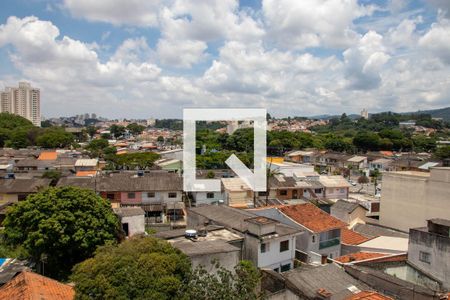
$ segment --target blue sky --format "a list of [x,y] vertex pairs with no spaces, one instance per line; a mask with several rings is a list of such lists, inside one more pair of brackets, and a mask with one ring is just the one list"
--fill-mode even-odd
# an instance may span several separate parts
[[450,106],[450,1],[444,0],[326,0],[247,0],[243,1],[227,0],[100,0],[96,1],[82,0],[2,0],[0,14],[0,88],[16,84],[20,80],[29,81],[41,89],[42,113],[47,117],[92,112],[109,117],[181,117],[183,107],[264,107],[275,116],[357,113],[364,107],[373,112],[389,110],[402,111]]

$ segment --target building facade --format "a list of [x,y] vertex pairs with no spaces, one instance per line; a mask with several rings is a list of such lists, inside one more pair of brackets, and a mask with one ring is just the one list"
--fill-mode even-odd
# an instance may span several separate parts
[[432,168],[430,173],[409,171],[399,172],[388,172],[383,175],[383,181],[382,194],[380,204],[380,225],[408,232],[410,228],[424,227],[428,219],[437,218],[450,219],[450,167],[443,167],[441,168]]
[[31,86],[30,83],[24,82],[19,82],[19,87],[8,87],[1,93],[0,102],[0,112],[5,112],[18,115],[23,117],[29,120],[36,126],[40,126],[41,121],[40,106],[40,90]]

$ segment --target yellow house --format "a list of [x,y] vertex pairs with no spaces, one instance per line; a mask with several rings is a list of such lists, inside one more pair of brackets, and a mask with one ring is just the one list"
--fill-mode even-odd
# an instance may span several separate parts
[[24,199],[30,194],[35,193],[42,189],[47,187],[50,185],[51,179],[37,178],[33,178],[31,179],[0,179],[0,204],[11,202],[16,202]]

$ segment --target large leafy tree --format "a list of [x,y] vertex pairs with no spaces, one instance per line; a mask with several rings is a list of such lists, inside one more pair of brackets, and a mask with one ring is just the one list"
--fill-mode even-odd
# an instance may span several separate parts
[[65,131],[61,128],[49,128],[44,131],[44,133],[37,137],[36,141],[37,145],[46,148],[62,148],[66,147],[70,145],[74,142],[74,136],[70,133]]
[[4,233],[6,242],[12,246],[22,245],[30,255],[32,260],[45,267],[45,275],[60,279],[65,279],[74,265],[92,256],[97,247],[108,242],[115,242],[119,235],[119,223],[108,202],[91,191],[74,187],[53,187],[32,195],[28,196],[26,200],[20,202],[9,208],[4,223],[5,229]]
[[119,169],[136,170],[134,169],[144,170],[152,167],[155,161],[160,158],[159,154],[151,152],[142,152],[138,153],[130,153],[117,155],[115,154],[111,154],[107,156],[107,159],[110,163],[115,169]]
[[179,293],[186,299],[209,300],[223,299],[226,300],[247,300],[262,299],[263,295],[257,291],[257,286],[260,281],[260,272],[256,269],[250,261],[241,261],[235,268],[235,272],[232,272],[224,268],[217,264],[215,273],[208,273],[205,269],[200,266],[193,270],[192,274],[190,275],[189,284],[184,286],[184,289]]
[[125,241],[117,246],[110,245],[99,248],[94,257],[81,263],[74,268],[74,272],[71,278],[75,283],[76,299],[146,299],[150,300],[181,299],[188,299],[178,292],[183,290],[190,273],[190,262],[188,257],[172,246],[166,241],[151,237],[138,237]]

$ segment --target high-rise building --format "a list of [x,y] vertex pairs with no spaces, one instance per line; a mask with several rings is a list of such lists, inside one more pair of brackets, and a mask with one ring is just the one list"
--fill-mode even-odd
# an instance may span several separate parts
[[4,91],[0,95],[0,112],[6,112],[18,115],[23,117],[29,120],[36,126],[40,126],[41,121],[40,108],[40,90],[36,88],[31,87],[30,83],[24,82],[19,82],[19,87],[6,87]]
[[367,110],[367,109],[364,108],[361,112],[361,117],[365,119],[368,119],[369,118],[369,114]]

